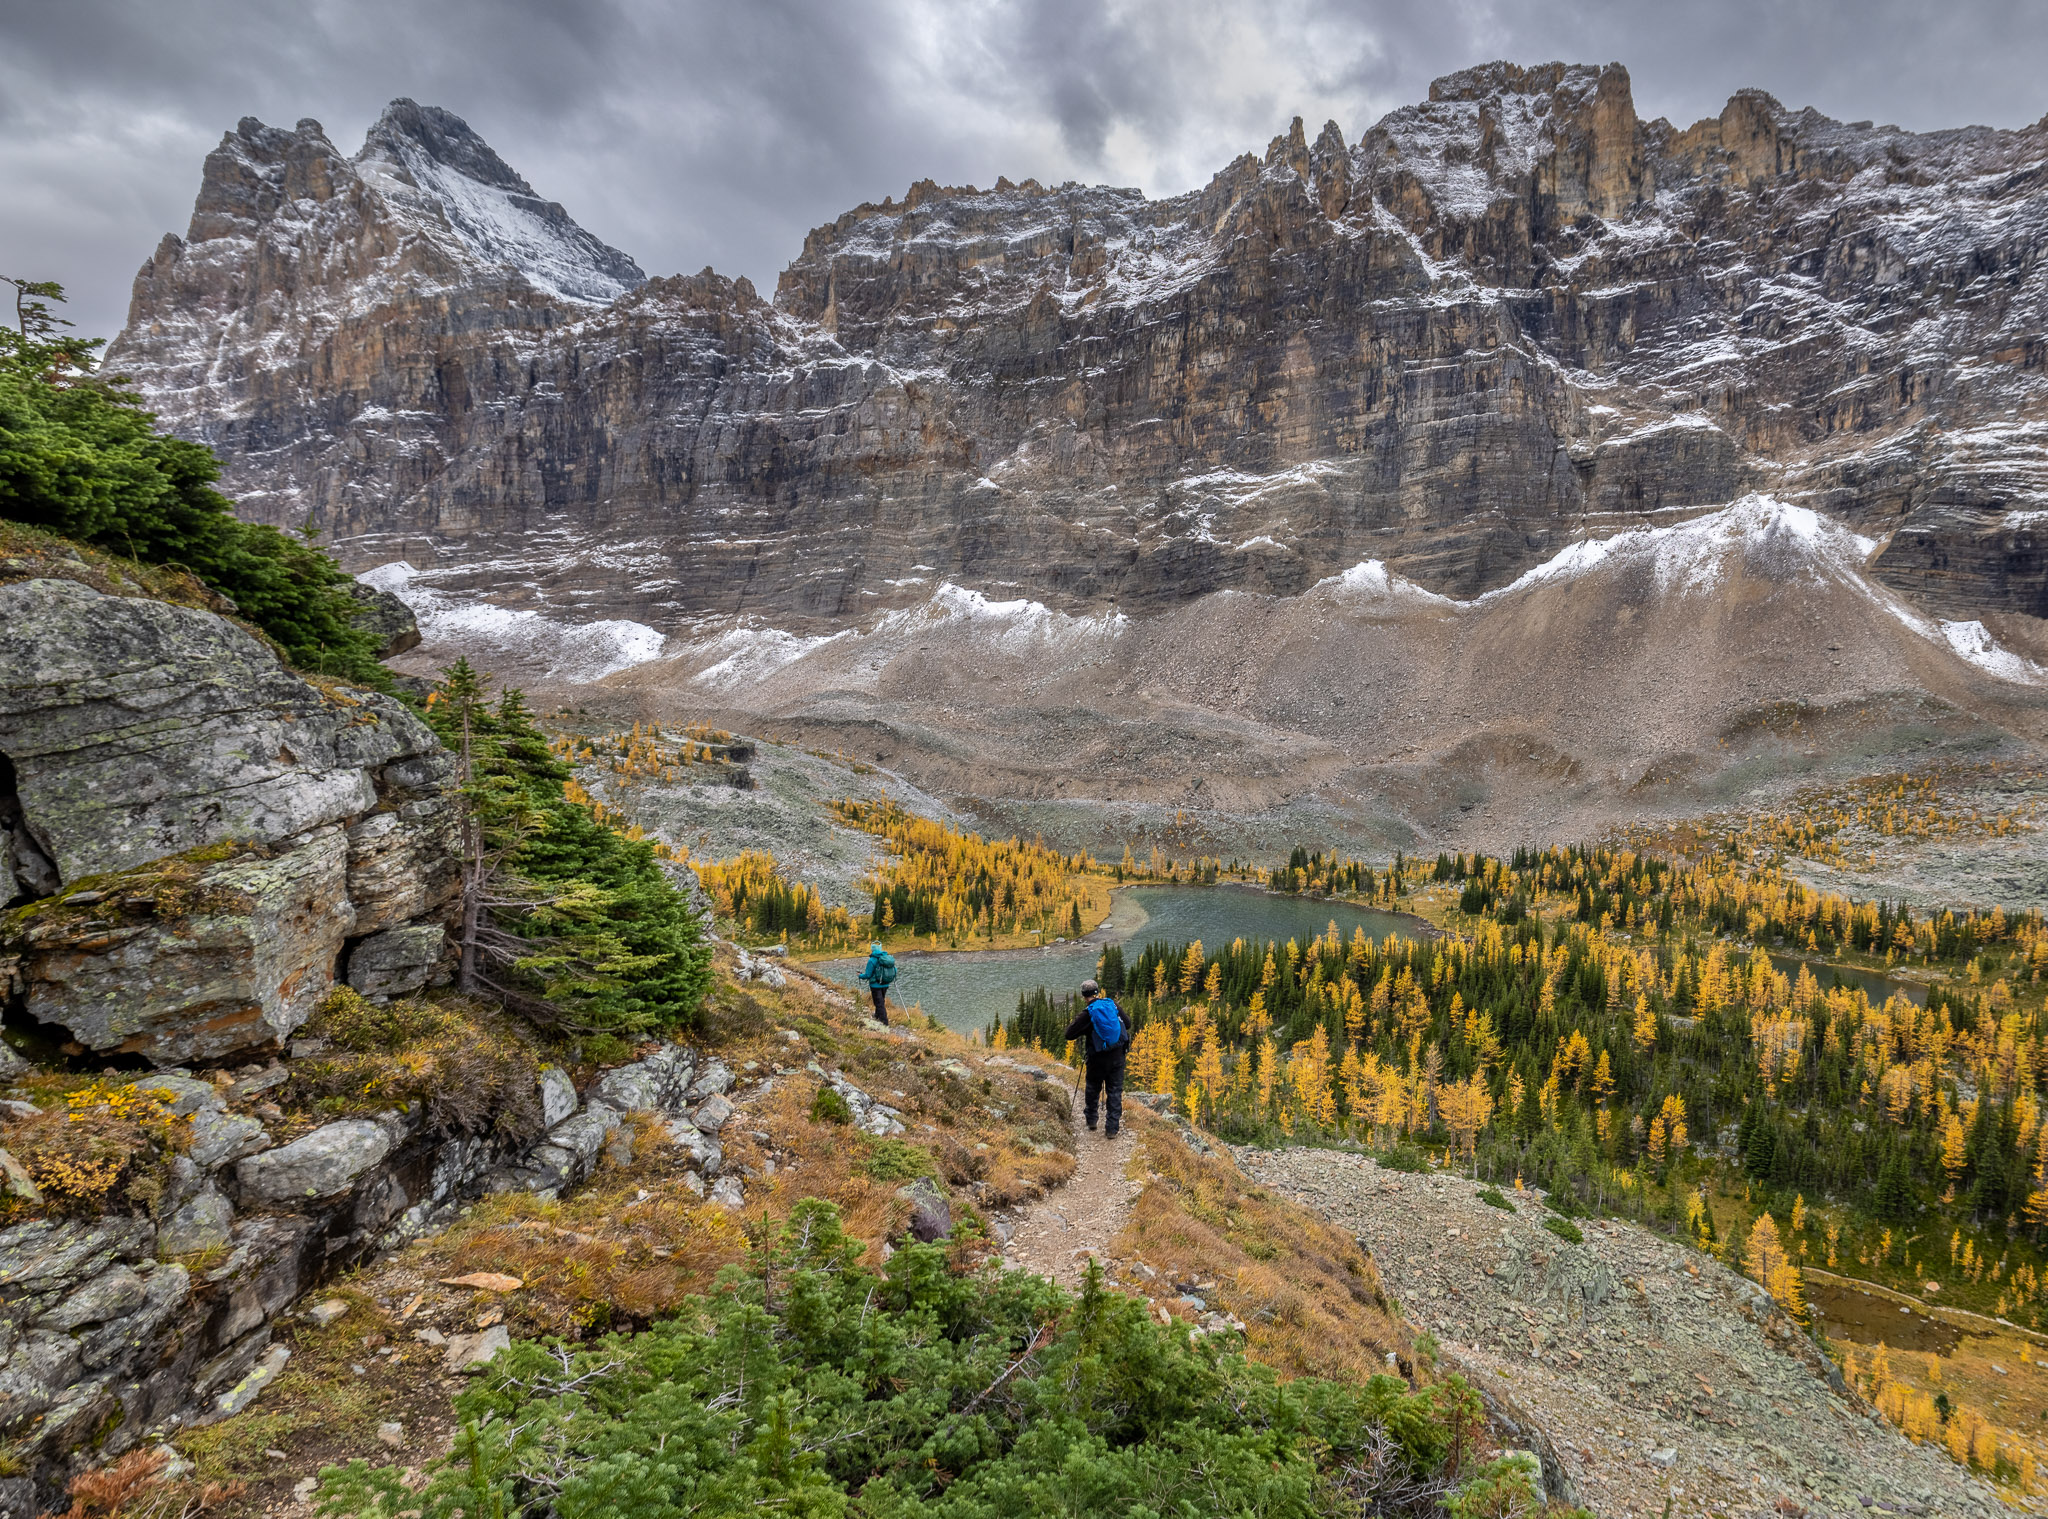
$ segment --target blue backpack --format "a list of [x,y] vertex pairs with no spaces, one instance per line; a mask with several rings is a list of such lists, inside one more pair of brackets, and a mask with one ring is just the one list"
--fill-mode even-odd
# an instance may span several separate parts
[[1096,1052],[1111,1051],[1121,1046],[1124,1036],[1122,1018],[1117,1003],[1106,997],[1099,997],[1088,1005]]
[[886,952],[880,952],[873,957],[873,970],[869,979],[871,985],[885,988],[892,985],[897,976],[897,967],[892,955]]

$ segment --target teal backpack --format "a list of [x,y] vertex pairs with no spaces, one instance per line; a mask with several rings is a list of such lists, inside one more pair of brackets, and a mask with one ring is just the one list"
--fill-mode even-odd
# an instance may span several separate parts
[[869,978],[870,985],[885,988],[892,985],[897,976],[897,967],[892,955],[887,952],[881,952],[873,957],[873,971]]

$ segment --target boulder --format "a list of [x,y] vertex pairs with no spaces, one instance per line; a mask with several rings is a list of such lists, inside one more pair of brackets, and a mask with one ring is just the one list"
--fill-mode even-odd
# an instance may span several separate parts
[[689,1053],[669,1045],[649,1058],[606,1071],[591,1089],[589,1100],[620,1112],[643,1111],[670,1113],[680,1111],[692,1086],[695,1064]]
[[163,1256],[178,1256],[216,1248],[224,1248],[229,1244],[234,1211],[222,1193],[209,1187],[173,1211],[158,1228],[157,1250]]
[[269,844],[364,815],[379,804],[374,771],[399,760],[440,750],[430,729],[396,700],[374,693],[315,686],[288,671],[260,640],[220,615],[146,599],[110,596],[71,580],[33,579],[0,586],[0,750],[12,759],[21,813],[66,883],[229,841]]
[[480,1370],[500,1353],[510,1347],[510,1332],[503,1324],[475,1333],[459,1334],[450,1337],[443,1358],[444,1370],[457,1374]]
[[549,1066],[539,1076],[539,1084],[544,1126],[551,1129],[577,1111],[579,1100],[575,1085],[567,1072],[558,1067]]
[[949,1236],[951,1229],[950,1203],[943,1192],[928,1178],[920,1178],[897,1191],[897,1196],[910,1202],[911,1210],[907,1225],[909,1235],[920,1242],[929,1243]]
[[515,1163],[497,1170],[485,1183],[489,1191],[526,1190],[549,1198],[585,1180],[591,1174],[609,1136],[623,1121],[617,1109],[596,1104],[552,1127],[544,1138]]
[[320,827],[282,851],[254,851],[217,862],[187,861],[189,873],[175,876],[145,871],[125,880],[131,889],[78,906],[60,895],[18,921],[14,930],[29,1016],[66,1029],[91,1050],[136,1053],[162,1065],[220,1056],[289,1037],[332,987],[335,961],[356,920],[345,889],[346,842],[339,827]]
[[692,1117],[696,1127],[708,1133],[716,1134],[731,1117],[734,1111],[733,1104],[722,1095],[715,1095],[699,1105]]
[[722,1148],[715,1140],[701,1132],[695,1125],[683,1118],[669,1120],[665,1127],[671,1141],[686,1151],[697,1166],[707,1175],[716,1176],[722,1168]]
[[445,952],[446,932],[440,924],[387,929],[358,941],[349,952],[345,979],[352,988],[368,997],[404,996],[426,987]]
[[723,1061],[712,1060],[689,1085],[686,1095],[689,1101],[700,1102],[706,1098],[726,1092],[732,1087],[735,1081],[734,1073]]
[[192,1141],[189,1154],[194,1163],[206,1170],[213,1170],[270,1147],[270,1135],[256,1118],[211,1108],[194,1115]]
[[241,1159],[236,1170],[243,1200],[252,1203],[285,1203],[332,1196],[349,1188],[393,1149],[394,1137],[385,1125],[369,1119],[345,1119],[323,1126],[293,1143]]
[[417,647],[421,641],[421,634],[413,610],[397,595],[359,580],[352,580],[342,588],[358,602],[357,627],[380,639],[376,658],[383,660]]
[[584,1164],[583,1175],[587,1175],[608,1136],[622,1121],[617,1111],[599,1107],[593,1107],[564,1121],[548,1131],[546,1142],[566,1150]]

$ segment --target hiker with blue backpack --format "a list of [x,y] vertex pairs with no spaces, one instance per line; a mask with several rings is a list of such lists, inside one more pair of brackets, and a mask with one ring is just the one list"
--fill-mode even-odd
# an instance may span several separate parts
[[1126,1059],[1133,1032],[1130,1021],[1117,1002],[1102,992],[1097,982],[1089,978],[1080,985],[1086,1005],[1066,1031],[1066,1040],[1086,1039],[1084,1120],[1091,1133],[1096,1127],[1099,1097],[1106,1095],[1106,1137],[1116,1137],[1121,1127],[1123,1087]]
[[884,1026],[888,1025],[886,1002],[887,990],[896,978],[897,968],[893,956],[886,952],[880,942],[873,942],[865,968],[859,973],[857,979],[867,984],[871,992],[875,1019]]

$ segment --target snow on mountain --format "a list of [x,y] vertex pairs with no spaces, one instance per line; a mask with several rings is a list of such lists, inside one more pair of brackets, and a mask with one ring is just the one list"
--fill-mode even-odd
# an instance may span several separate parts
[[418,581],[419,572],[409,562],[394,561],[362,574],[361,582],[400,597],[415,613],[424,643],[454,649],[490,650],[493,655],[554,681],[587,682],[661,658],[667,639],[659,630],[630,620],[610,619],[575,624],[531,610],[509,608],[453,594]]
[[372,128],[354,162],[359,172],[394,204],[441,218],[470,256],[483,263],[514,267],[537,289],[562,299],[587,304],[608,304],[646,280],[632,258],[607,245],[574,222],[560,204],[543,200],[460,118],[447,111],[401,99],[393,102]]

